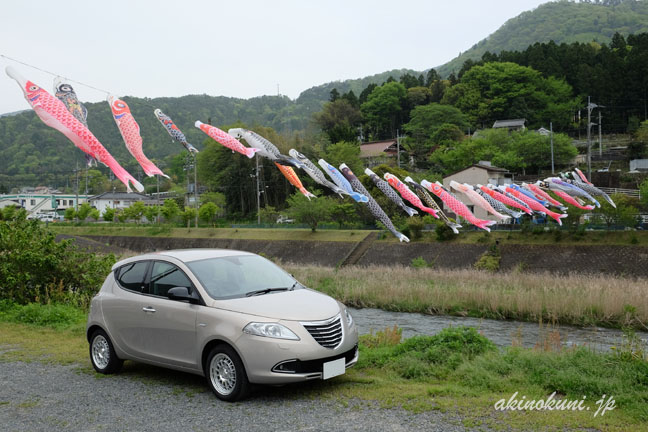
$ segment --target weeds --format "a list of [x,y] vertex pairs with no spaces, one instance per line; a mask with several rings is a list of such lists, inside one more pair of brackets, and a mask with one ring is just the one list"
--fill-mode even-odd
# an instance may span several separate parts
[[405,312],[434,313],[502,319],[551,322],[575,325],[599,325],[609,327],[628,327],[643,329],[648,320],[648,304],[645,300],[647,281],[643,279],[629,278],[601,275],[570,275],[564,276],[547,273],[526,273],[519,271],[490,273],[471,269],[453,270],[422,267],[413,272],[411,267],[393,266],[343,267],[335,271],[330,268],[314,266],[286,266],[290,273],[308,286],[326,293],[351,306],[372,307]]

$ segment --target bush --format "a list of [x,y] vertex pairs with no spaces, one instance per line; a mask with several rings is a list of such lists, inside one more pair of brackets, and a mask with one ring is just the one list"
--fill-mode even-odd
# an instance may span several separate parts
[[422,218],[417,216],[407,218],[407,226],[411,235],[411,238],[414,240],[422,238],[422,231],[424,227],[424,223]]
[[436,226],[435,231],[437,241],[441,241],[440,242],[452,240],[454,239],[456,235],[448,225],[441,221],[437,221],[439,222],[435,222]]
[[56,243],[55,234],[34,220],[28,221],[23,218],[12,221],[0,221],[0,299],[8,300],[21,304],[26,304],[31,302],[46,303],[53,301],[63,301],[86,308],[92,297],[97,292],[116,260],[114,255],[100,256],[90,253],[79,252],[68,239]]
[[430,267],[430,265],[425,259],[421,257],[417,257],[417,258],[412,259],[411,264],[412,267],[417,268],[423,268]]
[[[360,365],[390,368],[406,379],[417,379],[434,376],[443,376],[454,370],[466,361],[484,353],[495,350],[495,345],[489,340],[470,327],[451,327],[445,329],[433,336],[415,336],[395,345],[396,337],[390,337],[386,343],[375,343],[377,337],[363,337],[360,342],[363,352]],[[390,329],[385,330],[390,334],[397,334],[400,341],[400,334]]]

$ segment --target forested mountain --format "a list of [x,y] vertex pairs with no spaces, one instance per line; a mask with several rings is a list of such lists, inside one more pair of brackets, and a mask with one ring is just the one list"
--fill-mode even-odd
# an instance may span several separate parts
[[296,103],[305,107],[308,111],[315,112],[321,110],[323,103],[328,100],[332,90],[335,89],[341,94],[351,91],[358,97],[367,86],[371,84],[379,85],[386,81],[391,77],[398,81],[403,76],[407,74],[413,75],[417,77],[423,73],[408,69],[397,69],[357,79],[350,79],[342,81],[335,81],[313,87],[302,92],[296,100]]
[[561,0],[544,4],[531,11],[524,12],[516,17],[509,20],[495,32],[449,62],[436,68],[441,76],[446,77],[453,72],[457,73],[467,59],[478,60],[485,52],[496,53],[503,51],[520,51],[537,42],[546,42],[553,41],[557,43],[586,42],[597,41],[601,43],[610,42],[613,35],[617,32],[623,35],[634,34],[648,31],[648,0],[591,0],[577,2]]

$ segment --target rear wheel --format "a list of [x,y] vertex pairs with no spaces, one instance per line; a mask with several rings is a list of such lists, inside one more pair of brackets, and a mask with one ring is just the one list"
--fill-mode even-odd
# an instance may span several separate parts
[[123,364],[122,360],[118,358],[114,350],[112,343],[107,335],[104,331],[99,329],[93,333],[90,339],[90,359],[95,370],[100,373],[107,374],[117,373],[121,368]]
[[237,353],[230,346],[222,344],[215,347],[209,353],[205,367],[205,374],[210,387],[219,399],[231,402],[245,398],[248,392],[250,387],[246,372],[241,360]]

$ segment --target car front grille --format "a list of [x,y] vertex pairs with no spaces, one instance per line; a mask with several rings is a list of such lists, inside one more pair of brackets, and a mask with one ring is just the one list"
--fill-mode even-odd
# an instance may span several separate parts
[[324,347],[333,349],[341,344],[343,336],[343,329],[340,315],[338,315],[328,320],[313,322],[303,322],[301,323],[304,327],[319,344]]

